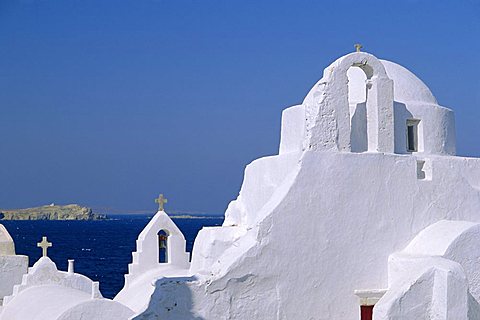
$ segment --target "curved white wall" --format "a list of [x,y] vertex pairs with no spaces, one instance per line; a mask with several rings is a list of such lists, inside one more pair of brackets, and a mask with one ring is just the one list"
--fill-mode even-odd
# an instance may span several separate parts
[[[387,260],[390,254],[404,247],[420,230],[441,219],[461,219],[480,222],[480,160],[451,157],[455,149],[454,119],[451,110],[438,106],[428,89],[400,67],[390,66],[390,79],[385,73],[381,61],[366,53],[353,53],[339,59],[325,69],[323,77],[310,91],[302,105],[289,108],[283,113],[280,155],[259,159],[247,166],[240,195],[228,206],[224,226],[217,228],[207,228],[201,231],[195,243],[191,270],[197,277],[188,279],[166,279],[157,285],[147,310],[135,319],[148,319],[154,315],[163,318],[188,315],[192,318],[211,319],[358,319],[359,305],[353,290],[374,290],[388,288]],[[348,71],[353,64],[360,65],[373,88],[365,105],[365,121],[368,125],[365,130],[352,126],[356,101],[363,99],[357,91],[348,99],[348,77]],[[420,119],[419,148],[424,153],[406,154],[406,119]],[[366,144],[370,152],[355,153],[354,141],[356,132],[368,133]],[[173,302],[177,298],[183,304],[165,310],[164,301],[159,298],[167,293]],[[400,75],[398,100],[394,100],[394,79]],[[415,93],[403,91],[410,82],[414,83]]]
[[[384,106],[389,105],[388,90],[367,90],[368,79],[364,70],[356,66],[348,66],[355,63],[354,54],[344,68],[347,86],[342,85],[342,81],[334,85],[335,78],[331,75],[344,60],[339,59],[323,71],[330,77],[323,78],[314,86],[305,99],[304,104],[285,109],[282,114],[282,124],[280,154],[300,151],[319,144],[323,150],[339,150],[357,152],[375,151],[372,146],[384,145],[377,150],[384,152],[390,151],[399,154],[410,154],[407,150],[407,120],[419,120],[418,133],[418,153],[441,155],[456,155],[455,117],[453,111],[438,104],[435,98],[426,85],[412,73],[400,65],[384,60],[376,60],[372,55],[370,59],[384,65],[387,75],[393,80],[393,115]],[[371,101],[379,107],[379,114],[368,112]],[[376,129],[378,122],[382,124],[385,119],[393,120],[393,130],[390,126],[381,125]],[[341,117],[344,112],[349,112],[349,125],[342,122]],[[345,98],[348,94],[348,111],[339,107],[346,103]],[[389,148],[390,135],[394,135],[393,150]],[[316,137],[312,141],[311,133],[317,131]],[[334,147],[336,143],[342,143],[342,146]],[[325,99],[328,95],[336,98]],[[383,111],[388,113],[382,116]]]

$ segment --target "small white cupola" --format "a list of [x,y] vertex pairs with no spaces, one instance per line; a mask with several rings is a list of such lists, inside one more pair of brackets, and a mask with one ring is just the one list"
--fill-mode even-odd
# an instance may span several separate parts
[[282,113],[282,128],[280,148],[280,154],[309,150],[355,152],[372,152],[406,154],[416,154],[455,155],[456,150],[454,114],[450,109],[440,106],[430,90],[420,79],[407,69],[393,62],[378,59],[369,53],[361,52],[353,52],[338,59],[324,70],[322,79],[317,82],[307,95],[302,104],[288,108]]

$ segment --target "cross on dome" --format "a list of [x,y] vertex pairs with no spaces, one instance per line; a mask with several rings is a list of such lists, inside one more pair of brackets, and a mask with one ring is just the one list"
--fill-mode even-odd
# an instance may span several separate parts
[[47,251],[49,247],[52,247],[52,243],[48,242],[46,236],[43,236],[41,242],[37,243],[37,247],[43,248],[42,249],[42,255],[43,257],[47,257]]
[[158,203],[159,207],[159,211],[164,211],[164,203],[165,205],[168,201],[169,200],[165,198],[163,194],[160,194],[158,198],[155,199],[155,203]]
[[356,52],[360,52],[363,47],[361,44],[358,43],[354,45],[354,46],[356,50]]

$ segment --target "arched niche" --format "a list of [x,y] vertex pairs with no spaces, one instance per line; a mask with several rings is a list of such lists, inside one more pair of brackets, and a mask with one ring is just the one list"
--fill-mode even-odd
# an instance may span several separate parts
[[161,263],[168,263],[169,261],[168,257],[169,241],[169,234],[168,230],[162,229],[160,230],[159,230],[157,234],[158,240],[158,262]]
[[394,152],[393,90],[393,81],[388,78],[384,66],[377,58],[370,54],[362,52],[355,52],[342,57],[337,60],[324,70],[323,77],[309,93],[304,102],[307,112],[307,148],[344,151],[352,151],[352,133],[349,101],[348,70],[353,67],[361,68],[366,78],[366,89],[367,146],[366,151],[392,153]]
[[[127,286],[138,277],[140,277],[150,270],[161,268],[178,269],[188,269],[190,265],[190,255],[186,250],[186,242],[185,238],[180,230],[165,212],[159,211],[149,222],[139,235],[136,244],[137,249],[132,254],[132,262],[129,266],[129,272],[125,278]],[[160,248],[162,237],[167,237],[165,244],[166,248],[161,250]]]
[[348,99],[350,118],[350,134],[351,152],[363,152],[368,151],[367,116],[367,107],[366,103],[367,99],[367,82],[368,78],[366,72],[362,69],[353,65],[347,70],[348,86]]
[[339,114],[344,116],[348,113],[347,119],[342,119],[338,122],[345,127],[342,130],[349,134],[349,141],[351,147],[352,139],[352,132],[350,110],[348,103],[348,70],[354,67],[363,71],[366,78],[365,82],[366,96],[365,106],[366,112],[366,125],[367,147],[365,151],[394,153],[394,132],[393,109],[393,81],[388,78],[384,66],[377,58],[370,54],[361,52],[357,52],[345,56],[337,61],[337,65],[332,68],[331,77],[333,92],[343,97],[335,107]]

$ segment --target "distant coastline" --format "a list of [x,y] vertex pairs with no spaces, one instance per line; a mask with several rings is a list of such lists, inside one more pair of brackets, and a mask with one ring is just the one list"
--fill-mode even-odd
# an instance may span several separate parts
[[169,215],[170,218],[175,219],[221,219],[224,217],[221,215]]
[[87,207],[83,207],[76,204],[60,205],[52,204],[38,207],[21,209],[0,209],[0,220],[103,220],[108,219],[106,215],[94,213],[92,209]]
[[[29,208],[17,209],[0,209],[0,221],[3,220],[104,220],[113,219],[117,216],[123,216],[127,215],[136,216],[144,216],[153,217],[156,212],[148,211],[118,212],[108,212],[103,214],[95,213],[93,212],[98,210],[76,204],[62,205],[51,204],[42,206]],[[171,213],[166,212],[170,218],[175,219],[223,219],[225,215],[213,214],[209,214],[201,212],[173,210]]]
[[[225,215],[209,214],[171,214],[167,213],[168,216],[173,219],[223,219]],[[114,218],[117,216],[139,216],[137,217],[143,216],[151,218],[156,214],[154,213],[147,213],[149,212],[141,213],[132,213],[127,212],[123,213],[108,213],[106,214],[107,218]]]

